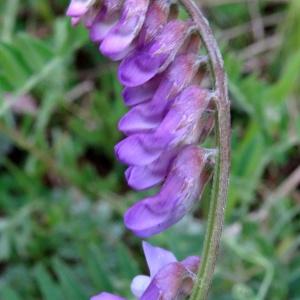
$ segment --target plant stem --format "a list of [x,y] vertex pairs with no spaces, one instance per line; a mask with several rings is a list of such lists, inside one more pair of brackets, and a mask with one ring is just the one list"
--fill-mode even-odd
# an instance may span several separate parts
[[204,300],[208,298],[208,294],[212,281],[220,243],[224,220],[224,214],[226,205],[228,190],[230,162],[230,138],[231,134],[230,125],[230,104],[228,96],[227,79],[224,69],[224,65],[222,57],[216,41],[210,28],[208,22],[198,7],[193,0],[180,0],[192,17],[198,29],[209,56],[216,91],[216,95],[217,119],[217,136],[219,153],[215,169],[213,188],[208,219],[208,223],[202,256],[201,264],[190,300]]

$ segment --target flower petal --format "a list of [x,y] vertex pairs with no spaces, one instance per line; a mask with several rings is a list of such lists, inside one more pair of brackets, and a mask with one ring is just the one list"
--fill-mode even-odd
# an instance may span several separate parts
[[123,10],[120,19],[116,25],[112,29],[103,41],[100,47],[100,51],[105,55],[109,57],[114,60],[118,60],[123,58],[124,54],[127,54],[130,49],[131,44],[140,31],[144,22],[147,10],[149,4],[149,0],[125,0]]
[[107,35],[113,27],[117,24],[119,17],[119,12],[117,11],[113,13],[108,13],[106,7],[103,7],[93,23],[90,29],[90,37],[93,42],[98,43],[102,41]]
[[123,94],[124,101],[127,106],[134,106],[138,104],[150,101],[153,97],[159,85],[161,80],[161,76],[157,76],[151,80],[140,86],[134,87],[126,87],[124,90],[122,96]]
[[127,210],[124,219],[126,227],[132,231],[138,236],[143,237],[148,237],[165,230],[183,218],[186,213],[190,211],[198,200],[211,173],[211,163],[209,160],[209,155],[206,150],[200,148],[195,146],[188,146],[183,149],[173,163],[167,179],[158,194],[140,201]]
[[131,290],[134,296],[135,296],[138,298],[140,298],[144,292],[148,287],[151,281],[151,279],[149,276],[141,275],[137,275],[132,281],[131,286]]
[[125,298],[119,297],[119,296],[104,292],[100,294],[92,297],[90,300],[125,300]]
[[90,9],[82,18],[82,20],[86,28],[87,27],[88,29],[92,29],[91,28],[95,21],[97,17],[99,9]]
[[[205,112],[209,105],[211,96],[209,92],[196,86],[190,86],[183,91],[175,100],[171,106],[169,111],[156,130],[152,130],[148,132],[135,134],[128,129],[131,125],[131,121],[136,125],[139,120],[140,129],[145,129],[150,123],[142,120],[134,119],[134,114],[128,114],[129,117],[121,119],[119,127],[128,134],[134,134],[121,142],[120,144],[118,157],[124,162],[131,165],[140,166],[146,166],[158,159],[163,152],[170,151],[184,145],[195,144],[202,140],[209,132],[213,124],[211,116],[207,119]],[[145,182],[146,187],[152,180],[156,181],[157,175],[162,176],[163,175],[159,168],[155,170],[153,166],[148,166],[150,173],[145,169],[140,171],[145,171],[145,176],[141,172],[139,176],[146,177],[149,175],[150,182]],[[133,169],[127,172],[127,177],[132,179]],[[155,178],[151,178],[151,172]],[[139,170],[135,169],[135,173]],[[138,111],[133,109],[134,112]]]
[[71,21],[73,26],[74,26],[78,25],[82,20],[84,24],[84,25],[89,28],[91,26],[95,19],[97,15],[96,0],[88,0],[84,1],[76,0],[72,0],[67,10],[66,14],[71,17]]
[[149,300],[158,299],[162,299],[161,297],[161,293],[158,287],[156,286],[154,282],[151,282],[149,286],[144,293],[139,299],[140,300]]
[[119,78],[121,83],[125,86],[137,86],[143,84],[152,78],[157,74],[165,70],[174,58],[177,52],[184,42],[190,30],[191,23],[177,20],[173,20],[166,24],[163,29],[151,43],[140,50],[135,51],[125,59],[122,62],[119,69]]
[[97,0],[72,0],[68,7],[66,14],[67,16],[74,17],[80,17],[87,13],[91,6],[93,6],[96,1]]
[[139,35],[138,45],[143,45],[147,44],[161,31],[163,27],[166,23],[167,22],[170,10],[171,1],[169,0],[156,0],[151,3],[148,9],[145,21],[142,29]]
[[173,148],[181,145],[185,145],[197,143],[205,136],[209,133],[209,129],[212,124],[210,120],[207,125],[208,119],[206,112],[211,101],[211,96],[209,91],[196,86],[190,86],[183,91],[173,102],[166,116],[154,134],[162,136],[171,130],[173,134],[173,139],[169,141],[169,147]]
[[[180,263],[175,262],[169,264],[163,268],[158,272],[145,292],[139,300],[146,300],[161,299],[165,300],[184,299],[191,293],[191,289],[187,294],[183,286],[187,280],[193,283],[193,279],[191,275],[187,269]],[[153,297],[155,294],[156,298]]]
[[123,0],[104,0],[100,11],[94,21],[90,29],[90,37],[93,42],[99,43],[103,41],[103,40],[111,30],[118,22],[120,18],[121,9],[123,5]]
[[118,129],[127,135],[130,135],[135,133],[139,133],[148,132],[158,126],[162,120],[166,109],[163,104],[159,105],[151,101],[149,102],[143,103],[134,107],[126,114],[121,118],[118,124]]
[[130,166],[125,172],[126,181],[130,187],[136,190],[143,190],[153,186],[161,182],[163,178],[164,177],[159,174],[157,174],[153,172],[146,166]]
[[81,17],[73,17],[72,16],[71,21],[72,26],[76,26],[80,23],[81,19]]
[[178,56],[164,75],[161,80],[161,82],[151,101],[148,101],[134,107],[126,114],[121,119],[119,123],[119,129],[127,135],[139,132],[146,132],[157,127],[160,123],[165,115],[168,108],[171,103],[171,100],[181,91],[190,84],[198,69],[200,60],[199,62],[196,55],[192,54]]
[[176,262],[177,262],[177,260],[173,253],[169,251],[159,247],[155,247],[148,243],[144,241],[143,242],[143,247],[144,253],[148,266],[150,272],[150,276],[153,277],[165,266],[171,263]]
[[125,174],[128,185],[134,189],[138,190],[142,190],[150,188],[162,182],[165,178],[169,169],[170,165],[176,154],[177,150],[175,151],[167,151],[162,153],[158,159],[151,163],[144,166],[131,166],[126,170]]
[[122,162],[129,165],[133,165],[142,166],[152,162],[158,158],[160,154],[159,149],[154,149],[155,145],[152,147],[147,147],[147,141],[143,135],[133,135],[128,137],[120,142],[115,146],[115,153],[118,159]]
[[197,273],[199,266],[200,262],[200,258],[197,256],[190,256],[181,261],[181,262],[185,267],[187,269],[191,272],[195,274]]

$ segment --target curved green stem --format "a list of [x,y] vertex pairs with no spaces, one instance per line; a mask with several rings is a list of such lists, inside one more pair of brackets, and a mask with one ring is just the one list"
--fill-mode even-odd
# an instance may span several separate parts
[[192,17],[198,29],[209,56],[214,80],[216,93],[215,101],[217,109],[216,124],[218,147],[219,151],[215,169],[213,188],[208,219],[208,223],[200,269],[198,273],[191,298],[191,300],[203,300],[207,299],[213,276],[219,249],[224,220],[224,215],[228,191],[229,178],[230,158],[230,103],[228,98],[227,81],[226,75],[224,71],[224,65],[222,57],[216,41],[206,19],[201,12],[193,0],[181,0],[181,2],[186,8],[189,13]]

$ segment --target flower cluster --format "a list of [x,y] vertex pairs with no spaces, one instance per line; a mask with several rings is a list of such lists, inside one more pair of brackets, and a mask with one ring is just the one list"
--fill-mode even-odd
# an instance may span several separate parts
[[89,30],[91,39],[98,44],[102,54],[113,60],[121,60],[119,71],[119,80],[124,87],[123,94],[124,102],[131,110],[119,121],[119,128],[127,137],[115,146],[116,157],[128,166],[125,175],[129,186],[137,190],[144,190],[160,184],[161,188],[157,195],[142,200],[129,209],[125,216],[125,226],[141,237],[148,237],[164,230],[182,218],[199,198],[205,184],[209,178],[214,152],[197,146],[210,132],[214,124],[214,118],[212,108],[212,92],[198,87],[201,79],[200,67],[206,62],[206,58],[199,55],[200,39],[195,33],[195,24],[190,20],[178,20],[176,11],[171,0],[84,0],[72,0],[66,14],[71,16],[73,25],[82,21]]
[[[128,166],[125,176],[129,186],[136,190],[143,190],[159,186],[159,191],[153,196],[141,200],[127,210],[124,218],[126,227],[140,237],[149,237],[165,230],[183,218],[185,214],[191,210],[200,197],[205,185],[210,177],[216,150],[210,150],[199,146],[208,135],[214,126],[214,94],[200,85],[203,75],[202,68],[207,62],[207,57],[199,55],[200,41],[194,22],[189,19],[179,20],[176,1],[172,0],[71,0],[66,14],[71,17],[73,25],[83,22],[89,31],[91,40],[97,44],[101,53],[115,61],[120,61],[118,75],[120,83],[124,86],[123,95],[124,103],[130,109],[119,122],[119,129],[126,137],[115,146],[115,152],[118,159]],[[150,270],[150,277],[138,276],[133,280],[132,291],[137,298],[142,300],[161,299],[169,300],[182,299],[190,293],[193,283],[193,278],[200,260],[192,256],[179,263],[170,252],[144,243],[144,250]],[[122,300],[123,298],[103,292],[92,300]]]
[[[191,292],[196,275],[195,274],[199,265],[199,258],[194,256],[188,257],[182,261],[178,262],[175,256],[170,252],[161,248],[151,246],[151,245],[145,242],[143,244],[144,253],[151,276],[139,275],[134,278],[131,285],[131,290],[136,299],[145,300],[153,300],[157,299],[172,300],[178,300],[185,299]],[[124,298],[105,292],[91,298],[91,300],[125,300]]]

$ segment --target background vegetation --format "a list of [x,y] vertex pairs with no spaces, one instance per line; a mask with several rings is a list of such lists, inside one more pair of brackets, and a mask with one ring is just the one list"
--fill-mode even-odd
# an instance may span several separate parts
[[[142,196],[129,190],[123,179],[123,167],[114,159],[113,146],[121,137],[116,128],[117,119],[126,111],[119,93],[121,88],[116,79],[116,67],[99,54],[96,47],[89,41],[85,30],[80,27],[73,29],[64,15],[68,1],[54,0],[10,0],[0,2],[0,250],[0,300],[29,300],[33,299],[54,300],[84,300],[101,290],[114,291],[130,298],[129,284],[132,277],[146,269],[139,241],[123,229],[122,214],[127,207]],[[226,0],[200,1],[214,28],[225,57],[230,83],[233,118],[232,156],[233,160],[230,192],[225,232],[211,299],[218,300],[300,300],[300,294],[300,165],[299,147],[300,143],[300,1]],[[209,198],[207,193],[195,213],[196,218],[188,217],[174,228],[152,239],[153,243],[171,249],[180,259],[187,255],[200,253]]]

